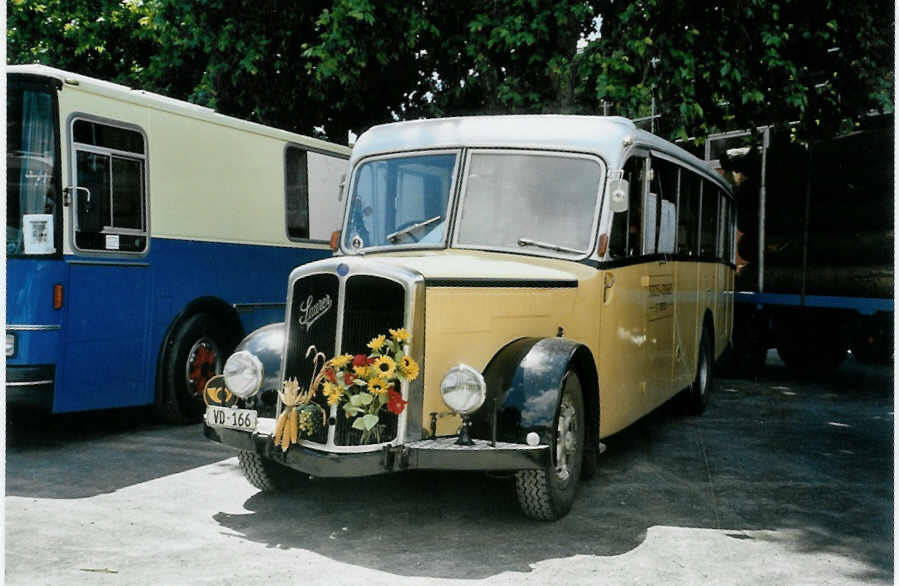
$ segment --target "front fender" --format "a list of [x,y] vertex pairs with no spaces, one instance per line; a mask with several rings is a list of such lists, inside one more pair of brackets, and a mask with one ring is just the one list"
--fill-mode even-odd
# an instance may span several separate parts
[[234,352],[244,350],[254,355],[262,362],[264,378],[260,390],[260,394],[268,391],[280,389],[280,377],[282,354],[285,345],[286,335],[285,323],[281,322],[264,326],[255,330],[245,337],[236,348]]
[[512,342],[500,350],[490,361],[483,373],[487,387],[487,395],[484,406],[472,416],[472,436],[481,439],[493,439],[495,425],[497,440],[524,444],[530,431],[538,433],[542,443],[548,443],[552,432],[560,400],[562,379],[569,368],[575,368],[581,378],[585,395],[592,394],[584,397],[588,430],[596,423],[590,406],[595,405],[596,381],[595,368],[590,350],[576,341],[563,338],[523,338]]

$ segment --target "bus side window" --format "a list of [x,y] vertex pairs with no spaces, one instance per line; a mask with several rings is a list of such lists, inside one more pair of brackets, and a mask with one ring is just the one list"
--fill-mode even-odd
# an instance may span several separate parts
[[75,244],[78,249],[129,252],[143,252],[147,245],[146,178],[146,148],[143,135],[135,130],[77,118],[72,125],[72,147],[75,153],[75,183],[80,189],[76,189],[76,202],[77,220],[75,230]]
[[732,201],[725,198],[724,200],[727,212],[726,217],[726,221],[724,229],[724,261],[728,263],[735,263],[734,253],[736,244],[735,224],[736,220],[736,215],[735,207]]
[[309,219],[309,196],[308,163],[306,150],[292,146],[287,146],[285,150],[285,185],[287,233],[290,240],[309,239],[310,224]]
[[654,247],[657,252],[665,254],[675,253],[676,211],[679,167],[667,161],[659,159],[652,159],[652,178],[649,199],[649,206],[655,207],[655,213],[648,211],[647,216],[651,218],[656,218],[655,224],[650,232],[651,236],[658,235],[657,246]]
[[723,191],[718,190],[719,198],[719,202],[720,210],[718,224],[718,229],[717,256],[718,260],[724,260],[726,257],[726,246],[725,242],[727,237],[728,213],[729,213],[728,202],[724,195]]
[[624,167],[624,178],[629,184],[629,203],[628,210],[613,215],[609,249],[609,255],[613,258],[617,258],[638,256],[642,253],[641,246],[642,223],[643,217],[643,201],[645,166],[645,157],[630,157]]
[[718,239],[717,235],[719,206],[719,191],[715,185],[709,181],[703,180],[702,185],[701,208],[700,247],[700,256],[704,258],[715,258],[717,255],[717,245]]
[[678,219],[677,254],[687,256],[696,256],[698,251],[700,179],[696,174],[691,171],[685,169],[681,171]]

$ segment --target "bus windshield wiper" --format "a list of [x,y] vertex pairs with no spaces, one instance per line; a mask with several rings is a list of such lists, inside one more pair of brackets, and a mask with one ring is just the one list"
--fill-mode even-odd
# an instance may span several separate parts
[[426,220],[411,225],[400,230],[387,235],[386,239],[390,242],[394,242],[401,237],[420,229],[440,220],[443,217],[439,215]]
[[526,238],[519,238],[518,243],[519,246],[533,246],[549,250],[574,254],[583,254],[587,251],[579,250],[550,243],[541,242]]

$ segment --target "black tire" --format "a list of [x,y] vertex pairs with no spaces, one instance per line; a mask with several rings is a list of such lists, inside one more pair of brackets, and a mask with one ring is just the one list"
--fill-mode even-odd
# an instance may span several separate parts
[[893,358],[894,336],[892,319],[886,318],[881,314],[877,316],[867,316],[861,317],[857,320],[855,330],[850,347],[854,357],[864,364],[889,364]]
[[733,329],[733,342],[727,348],[715,365],[716,373],[728,378],[758,378],[765,364],[768,352],[767,335],[767,317],[756,312],[740,309],[735,313]]
[[167,423],[180,424],[198,422],[206,410],[202,395],[206,381],[213,376],[221,373],[225,360],[233,347],[234,336],[230,335],[225,324],[211,314],[201,313],[188,318],[178,327],[165,351],[162,374],[162,386],[156,407],[158,415]]
[[713,336],[710,329],[706,327],[703,332],[699,347],[699,355],[697,365],[697,371],[693,381],[682,393],[684,407],[690,415],[699,415],[704,412],[708,404],[714,382],[713,371]]
[[583,457],[580,475],[580,479],[585,481],[594,478],[598,470],[599,451],[598,450],[585,450]]
[[[584,432],[585,420],[581,384],[575,372],[568,371],[562,381],[562,394],[550,444],[551,454],[551,462],[548,468],[541,470],[525,470],[517,471],[515,477],[516,490],[521,511],[527,516],[539,520],[556,520],[566,515],[572,507],[576,493],[584,456]],[[562,433],[571,437],[563,444]]]
[[801,347],[793,344],[777,346],[777,352],[782,361],[790,368],[803,375],[826,374],[832,372],[843,363],[846,357],[847,347],[846,343],[818,344],[813,347]]
[[246,479],[255,487],[264,492],[279,492],[291,489],[298,485],[303,477],[300,473],[261,456],[254,452],[239,449],[238,454],[239,466]]
[[802,376],[813,376],[827,375],[836,369],[846,358],[849,345],[851,317],[851,313],[842,310],[807,308],[786,308],[773,314],[773,334],[778,354],[785,364]]

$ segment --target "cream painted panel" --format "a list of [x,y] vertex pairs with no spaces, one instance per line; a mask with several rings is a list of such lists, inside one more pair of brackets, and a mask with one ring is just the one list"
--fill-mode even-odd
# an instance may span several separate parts
[[347,171],[347,163],[346,159],[309,152],[307,156],[308,170],[310,228],[310,239],[329,240],[332,232],[339,229],[343,205],[338,199],[339,195],[339,186],[341,178]]
[[[716,309],[718,300],[718,296],[717,292],[718,288],[717,280],[718,272],[716,263],[707,262],[699,264],[699,325],[701,334],[702,320],[707,308],[710,312],[714,321],[713,326],[716,332],[719,330],[718,326],[717,313]],[[715,338],[714,343],[717,339],[717,333]]]
[[649,380],[647,344],[647,288],[643,283],[647,273],[645,264],[636,264],[630,266],[607,270],[600,276],[608,286],[605,291],[598,289],[595,297],[602,306],[599,327],[599,343],[598,366],[601,405],[600,436],[605,437],[622,429],[648,412],[650,402],[646,392]]
[[675,389],[682,389],[691,383],[695,376],[698,360],[699,333],[701,325],[701,315],[698,302],[699,264],[694,262],[682,262],[675,262],[675,332],[674,367],[673,374]]
[[266,137],[247,133],[236,133],[223,126],[197,122],[185,117],[166,112],[154,111],[151,118],[150,139],[150,163],[152,196],[151,219],[155,236],[265,244],[286,244],[283,156],[283,142]]
[[[62,171],[65,186],[72,183],[67,123],[73,112],[138,126],[145,133],[148,143],[150,230],[153,237],[183,238],[201,240],[327,248],[326,244],[291,243],[286,237],[284,179],[284,140],[168,111],[85,91],[76,86],[66,85],[60,93],[60,119],[64,134]],[[324,205],[318,207],[319,229],[325,240],[338,222],[337,183],[346,160],[325,161],[331,157],[316,155],[321,161],[312,166],[310,190],[323,195],[318,201],[333,201],[333,210]],[[71,253],[70,230],[71,218],[65,215],[65,253]],[[333,172],[333,179],[325,178]]]
[[[146,108],[127,102],[84,92],[73,86],[65,85],[59,95],[59,105],[61,137],[62,176],[63,186],[73,185],[74,179],[72,174],[70,141],[69,137],[70,119],[75,113],[136,126],[142,129],[145,134],[149,134],[149,112]],[[71,230],[72,224],[71,212],[72,208],[68,207],[63,215],[64,219],[64,254],[72,254]],[[151,221],[150,230],[154,229]]]
[[[430,421],[430,413],[448,411],[440,395],[439,387],[444,374],[453,366],[462,362],[482,371],[497,351],[513,340],[522,337],[553,337],[560,325],[573,335],[565,336],[575,339],[578,328],[573,326],[572,310],[576,289],[560,289],[542,290],[526,289],[448,288],[429,288],[426,297],[426,361],[424,371],[424,395],[422,419],[427,426]],[[458,417],[442,418],[438,423],[438,434],[456,434],[459,422]],[[555,307],[555,312],[534,313],[538,305]],[[539,297],[547,300],[538,302]]]

